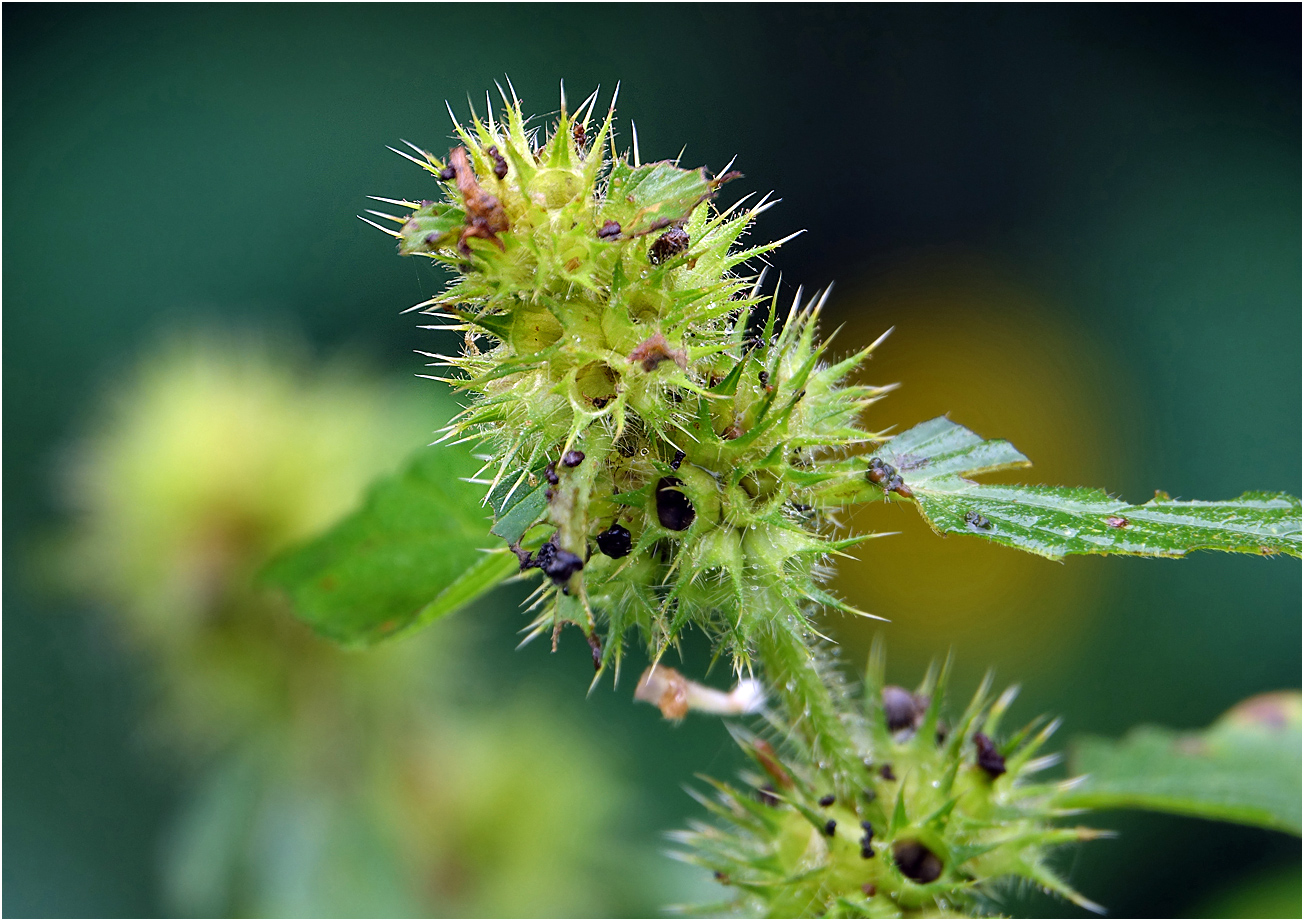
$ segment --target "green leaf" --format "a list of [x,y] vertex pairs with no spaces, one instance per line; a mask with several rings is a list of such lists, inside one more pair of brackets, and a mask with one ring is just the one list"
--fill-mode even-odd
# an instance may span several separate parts
[[1139,727],[1117,742],[1094,738],[1077,739],[1071,748],[1070,765],[1072,772],[1087,774],[1085,781],[1059,798],[1059,804],[1071,808],[1132,808],[1200,817],[1263,827],[1299,835],[1301,831],[1301,699],[1298,691],[1259,695],[1239,704],[1205,731],[1184,733],[1156,727]]
[[687,218],[696,206],[714,194],[718,184],[709,179],[704,168],[685,170],[665,161],[631,167],[619,160],[613,166],[609,185],[608,202],[603,211],[602,218],[620,221],[625,236],[636,236],[652,232]]
[[544,483],[532,490],[526,488],[518,489],[506,505],[501,508],[490,532],[506,541],[511,545],[517,544],[526,531],[542,517],[548,505],[546,493],[549,485]]
[[286,591],[298,616],[322,634],[346,645],[364,645],[428,623],[476,599],[517,570],[516,557],[504,550],[486,555],[480,548],[491,545],[488,511],[481,507],[481,487],[462,480],[476,472],[479,463],[456,447],[420,449],[406,470],[373,483],[362,507],[322,535],[277,557],[262,573],[262,581]]
[[[1193,550],[1207,549],[1249,553],[1301,555],[1301,500],[1285,494],[1248,493],[1229,501],[1175,501],[1162,494],[1141,505],[1131,505],[1094,488],[976,484],[968,476],[1029,465],[1028,460],[1007,441],[987,440],[941,416],[917,426],[880,446],[874,456],[894,467],[914,497],[923,516],[937,531],[973,534],[1057,560],[1069,554],[1124,554],[1178,558]],[[882,494],[882,486],[869,486],[870,491]]]

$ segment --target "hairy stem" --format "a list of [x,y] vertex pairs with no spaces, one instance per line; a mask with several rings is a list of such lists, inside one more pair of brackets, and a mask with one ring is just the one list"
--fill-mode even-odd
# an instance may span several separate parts
[[862,787],[866,768],[859,758],[850,728],[843,721],[834,694],[824,677],[824,671],[800,621],[786,611],[787,604],[767,593],[772,614],[764,628],[757,631],[756,654],[785,712],[787,722],[800,740],[811,751],[820,767],[829,770],[843,789],[848,791]]

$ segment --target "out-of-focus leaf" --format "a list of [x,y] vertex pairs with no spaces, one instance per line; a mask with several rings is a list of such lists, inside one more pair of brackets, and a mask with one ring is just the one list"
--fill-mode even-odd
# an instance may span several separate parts
[[1239,704],[1203,732],[1180,732],[1154,727],[1139,727],[1117,742],[1089,737],[1077,740],[1071,748],[1070,769],[1086,775],[1086,780],[1060,797],[1061,806],[1102,809],[1134,808],[1214,819],[1269,828],[1297,835],[1301,834],[1301,700],[1299,692],[1281,692],[1256,696]]
[[474,473],[479,463],[457,448],[422,448],[404,471],[374,483],[362,507],[321,536],[276,558],[263,572],[264,581],[287,592],[298,616],[322,634],[344,644],[365,645],[443,616],[483,594],[516,569],[500,562],[505,553],[487,555],[480,549],[491,545],[488,511],[481,507],[481,487],[461,479]]
[[[1248,553],[1301,555],[1301,500],[1288,495],[1250,492],[1229,501],[1175,501],[1158,492],[1152,501],[1134,506],[1092,488],[1070,487],[982,485],[967,479],[971,475],[1029,465],[1029,461],[1007,441],[987,440],[941,416],[921,424],[881,445],[874,456],[895,468],[926,519],[937,531],[972,534],[1056,560],[1070,554],[1123,554],[1179,558],[1192,550],[1207,549]],[[870,496],[882,486],[868,486]]]
[[1199,918],[1299,918],[1304,908],[1302,896],[1300,866],[1292,861],[1265,871],[1257,872],[1235,880],[1209,898],[1201,901],[1186,917]]
[[501,548],[484,554],[421,610],[406,631],[416,630],[470,603],[520,571],[520,560],[511,552]]

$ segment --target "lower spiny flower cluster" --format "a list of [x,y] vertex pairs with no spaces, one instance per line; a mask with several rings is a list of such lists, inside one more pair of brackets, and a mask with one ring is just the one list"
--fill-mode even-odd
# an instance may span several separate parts
[[771,741],[735,728],[735,738],[759,770],[743,776],[749,790],[715,782],[716,798],[698,797],[720,821],[672,836],[690,849],[675,856],[713,871],[717,880],[738,892],[730,903],[702,908],[762,917],[832,917],[971,916],[993,911],[995,888],[1019,880],[1067,898],[1081,906],[1098,911],[1050,868],[1047,855],[1056,845],[1098,837],[1103,833],[1083,827],[1055,827],[1057,795],[1075,782],[1037,783],[1032,777],[1058,760],[1038,753],[1058,724],[1035,722],[1006,737],[1001,735],[1001,720],[1018,689],[1012,688],[992,701],[989,674],[960,718],[950,725],[939,715],[947,673],[931,672],[916,692],[882,684],[882,649],[876,645],[861,701],[843,697],[843,718],[857,742],[865,772],[856,787],[829,771],[799,742],[802,734],[775,720]]

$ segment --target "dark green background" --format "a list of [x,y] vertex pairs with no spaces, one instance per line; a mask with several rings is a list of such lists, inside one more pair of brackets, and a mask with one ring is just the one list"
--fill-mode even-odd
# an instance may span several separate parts
[[[355,219],[368,194],[420,197],[422,175],[383,148],[404,138],[438,151],[449,133],[444,98],[459,110],[508,74],[531,112],[552,111],[563,77],[573,100],[621,81],[620,116],[637,121],[644,157],[675,156],[717,168],[739,153],[743,191],[776,189],[784,199],[757,231],[767,238],[808,228],[775,259],[788,280],[856,288],[923,254],[975,253],[1038,292],[1127,372],[1095,382],[1136,424],[1109,446],[1096,483],[1137,501],[1159,484],[1176,496],[1219,498],[1251,488],[1300,492],[1300,7],[604,6],[600,5],[4,6],[4,913],[11,915],[127,915],[156,913],[154,839],[180,782],[143,757],[134,735],[141,704],[137,667],[88,612],[46,600],[35,586],[33,553],[60,525],[51,481],[59,450],[102,393],[163,330],[190,323],[266,325],[303,331],[320,349],[362,351],[396,378],[421,370],[412,349],[432,344],[399,309],[432,294],[436,278]],[[1300,565],[1208,555],[1176,564],[1112,561],[1110,594],[1073,660],[1025,688],[1026,707],[1064,713],[1070,730],[1116,734],[1138,721],[1201,726],[1244,695],[1300,683]],[[1070,870],[1074,884],[1121,916],[1183,912],[1254,866],[1300,859],[1296,840],[1176,819],[1103,816],[1126,837],[1082,849]],[[647,800],[628,833],[649,836],[695,812],[678,788],[697,771],[729,772],[735,760],[719,726],[702,720],[676,730],[607,691],[584,703],[584,649],[510,651],[519,616],[503,605],[483,612],[487,662],[508,683],[525,668],[570,687],[596,729],[620,739]],[[896,661],[893,676],[907,682],[920,663]],[[1004,677],[1019,675],[1018,660],[1001,662]]]

